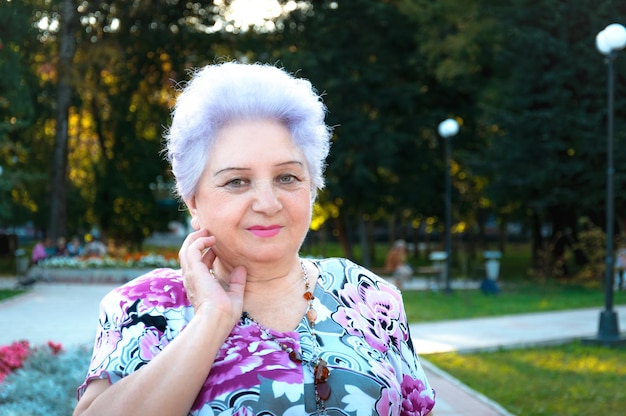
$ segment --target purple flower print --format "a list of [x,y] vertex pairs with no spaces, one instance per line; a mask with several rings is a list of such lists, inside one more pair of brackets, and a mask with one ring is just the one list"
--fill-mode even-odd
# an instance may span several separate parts
[[[203,404],[231,391],[239,389],[247,389],[259,385],[259,379],[264,378],[294,384],[303,384],[303,374],[301,365],[290,360],[288,354],[280,348],[276,341],[272,339],[266,339],[257,326],[252,324],[237,324],[218,352],[213,366],[200,394],[194,403],[193,410],[201,408]],[[273,333],[277,340],[296,350],[300,350],[297,342],[298,334],[290,332],[285,334]]]
[[400,385],[399,378],[396,373],[396,368],[387,360],[370,360],[369,363],[371,366],[371,372],[377,376],[385,385],[396,391],[400,391]]
[[347,283],[339,293],[343,303],[333,315],[333,319],[344,327],[349,334],[364,337],[368,344],[380,352],[386,352],[391,344],[399,349],[401,341],[406,341],[408,335],[402,331],[399,325],[403,317],[400,293],[384,284],[379,287],[373,286],[369,281],[362,281],[357,285]]
[[390,387],[382,390],[380,399],[376,402],[376,409],[379,415],[407,416],[423,416],[429,413],[434,406],[434,400],[428,396],[429,391],[425,391],[424,383],[420,380],[416,380],[407,375],[403,375],[402,385],[398,387],[398,382],[394,380]]
[[163,341],[165,344],[161,344],[161,333],[153,328],[146,328],[145,332],[140,336],[139,341],[139,355],[141,359],[146,362],[151,360],[167,345],[167,341],[164,337]]
[[378,415],[400,416],[400,408],[399,404],[401,403],[402,399],[399,392],[393,389],[386,388],[381,391],[381,397],[376,404],[376,410]]
[[90,367],[90,371],[98,375],[106,368],[111,358],[111,354],[116,350],[121,339],[121,334],[117,331],[101,329],[99,332],[95,342],[94,353],[91,360]]
[[386,387],[382,390],[380,399],[376,402],[376,409],[379,415],[388,415],[399,416],[402,398],[401,395],[401,387],[396,372],[396,368],[387,360],[380,361],[376,360],[371,360],[369,363],[372,367],[371,371],[382,381]]
[[433,398],[426,394],[425,386],[422,380],[416,380],[409,376],[405,375],[402,382],[402,415],[413,416],[413,415],[420,416],[426,415],[434,406],[435,402]]
[[120,288],[119,292],[122,298],[126,301],[128,305],[133,304],[137,299],[141,299],[142,310],[137,311],[141,313],[150,308],[158,307],[167,308],[174,308],[190,305],[185,292],[180,273],[171,269],[157,269],[132,281]]
[[232,413],[232,416],[255,416],[253,411],[249,408],[245,406],[244,406]]

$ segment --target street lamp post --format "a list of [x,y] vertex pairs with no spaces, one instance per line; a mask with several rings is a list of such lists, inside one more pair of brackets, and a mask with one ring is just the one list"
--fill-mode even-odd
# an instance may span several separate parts
[[438,127],[438,131],[440,135],[444,140],[445,150],[445,161],[446,165],[445,170],[445,249],[446,255],[444,275],[445,287],[445,292],[452,292],[450,277],[452,246],[452,238],[451,234],[452,220],[451,208],[452,204],[451,185],[451,145],[452,137],[458,133],[459,129],[459,123],[455,120],[450,118],[441,122]]
[[626,28],[619,24],[612,24],[596,35],[596,47],[605,56],[608,70],[607,119],[607,176],[606,199],[606,242],[605,265],[605,308],[600,315],[597,337],[585,340],[586,342],[611,346],[626,345],[626,338],[620,336],[617,313],[613,310],[613,292],[614,266],[615,262],[613,237],[614,233],[614,207],[613,184],[614,174],[613,153],[614,77],[613,65],[619,51],[626,46]]

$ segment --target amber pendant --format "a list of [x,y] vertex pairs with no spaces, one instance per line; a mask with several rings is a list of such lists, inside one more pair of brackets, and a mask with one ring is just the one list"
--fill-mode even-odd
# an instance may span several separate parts
[[318,396],[320,400],[327,401],[329,398],[331,393],[331,389],[329,384],[325,382],[322,383],[318,384],[317,384],[315,388],[316,388],[317,396]]
[[314,379],[316,384],[326,382],[328,378],[330,371],[327,366],[326,360],[319,358],[317,362],[314,367]]
[[327,382],[330,372],[330,371],[325,360],[319,358],[317,362],[314,367],[314,379],[316,394],[320,400],[325,401],[330,397],[331,391],[330,385]]
[[302,358],[301,354],[297,351],[295,350],[291,350],[288,355],[289,355],[290,360],[296,363],[300,363],[302,362]]

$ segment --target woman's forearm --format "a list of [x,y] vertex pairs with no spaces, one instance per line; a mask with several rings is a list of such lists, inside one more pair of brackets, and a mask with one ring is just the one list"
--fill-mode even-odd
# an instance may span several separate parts
[[102,384],[93,387],[90,392],[91,382],[75,409],[74,416],[83,416],[94,415],[101,416],[112,415],[116,416],[145,415],[183,416],[188,414],[209,373],[218,350],[232,328],[230,319],[218,319],[214,316],[196,315],[182,332],[148,364],[134,373],[111,385],[106,382],[107,387],[102,391]]

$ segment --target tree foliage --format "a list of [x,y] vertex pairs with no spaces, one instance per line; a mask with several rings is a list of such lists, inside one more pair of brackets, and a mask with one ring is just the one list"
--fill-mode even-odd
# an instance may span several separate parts
[[[617,16],[626,13],[623,2],[611,1],[596,2],[581,0],[572,2],[545,1],[541,2],[512,1],[510,6],[518,11],[502,16],[502,30],[507,36],[506,48],[499,54],[503,69],[494,85],[498,92],[487,104],[484,117],[498,126],[485,158],[490,161],[485,173],[491,178],[486,194],[500,207],[517,200],[536,222],[535,243],[537,248],[543,245],[538,224],[551,224],[553,233],[548,238],[548,244],[563,232],[573,231],[575,240],[579,218],[586,216],[597,224],[605,226],[604,216],[606,181],[606,65],[594,45],[595,35]],[[623,146],[624,139],[623,121],[616,124],[616,160],[624,159]],[[621,87],[617,91],[616,120],[623,120],[626,100]],[[626,68],[621,62],[617,68],[616,86],[623,83]],[[616,175],[616,189],[624,189],[624,170]],[[621,194],[616,200],[616,207],[624,207],[626,202]]]
[[[68,232],[88,231],[94,224],[110,237],[139,244],[147,235],[181,214],[175,207],[156,204],[155,183],[170,180],[165,163],[160,158],[161,139],[176,92],[176,82],[185,81],[188,69],[224,59],[256,60],[276,64],[311,80],[324,96],[334,133],[327,173],[327,187],[316,210],[331,223],[346,245],[355,240],[350,230],[363,229],[362,241],[372,238],[372,224],[390,220],[415,227],[427,222],[442,232],[445,166],[443,147],[435,129],[442,119],[455,116],[462,128],[453,140],[452,169],[455,230],[482,233],[486,212],[537,226],[550,222],[556,231],[575,227],[583,214],[601,225],[604,200],[606,145],[606,66],[594,46],[595,35],[618,16],[626,16],[626,3],[614,0],[536,0],[364,0],[281,2],[289,10],[265,25],[240,28],[228,21],[228,1],[205,4],[175,0],[132,2],[110,0],[79,3],[80,30],[76,32],[77,53],[73,63],[73,92],[69,117],[69,153]],[[49,186],[40,176],[48,176],[55,125],[57,38],[53,23],[58,19],[57,3],[40,0],[2,1],[0,33],[0,137],[1,187],[12,192],[1,201],[3,224],[19,224],[29,217],[46,229]],[[622,56],[616,60],[616,189],[625,188],[626,177],[619,161],[624,159],[625,64]],[[626,197],[616,192],[616,212],[624,212]],[[540,245],[540,231],[534,235]]]
[[38,31],[32,22],[36,19],[36,9],[44,6],[43,2],[26,0],[18,2],[2,0],[0,4],[0,168],[0,226],[22,224],[27,221],[41,222],[41,214],[45,215],[45,210],[39,203],[39,196],[45,193],[49,163],[42,164],[37,162],[42,151],[49,154],[50,150],[48,144],[39,142],[36,137],[42,135],[42,126],[45,115],[49,113],[48,89],[43,78],[46,73],[46,68],[41,59],[43,51],[38,40]]

